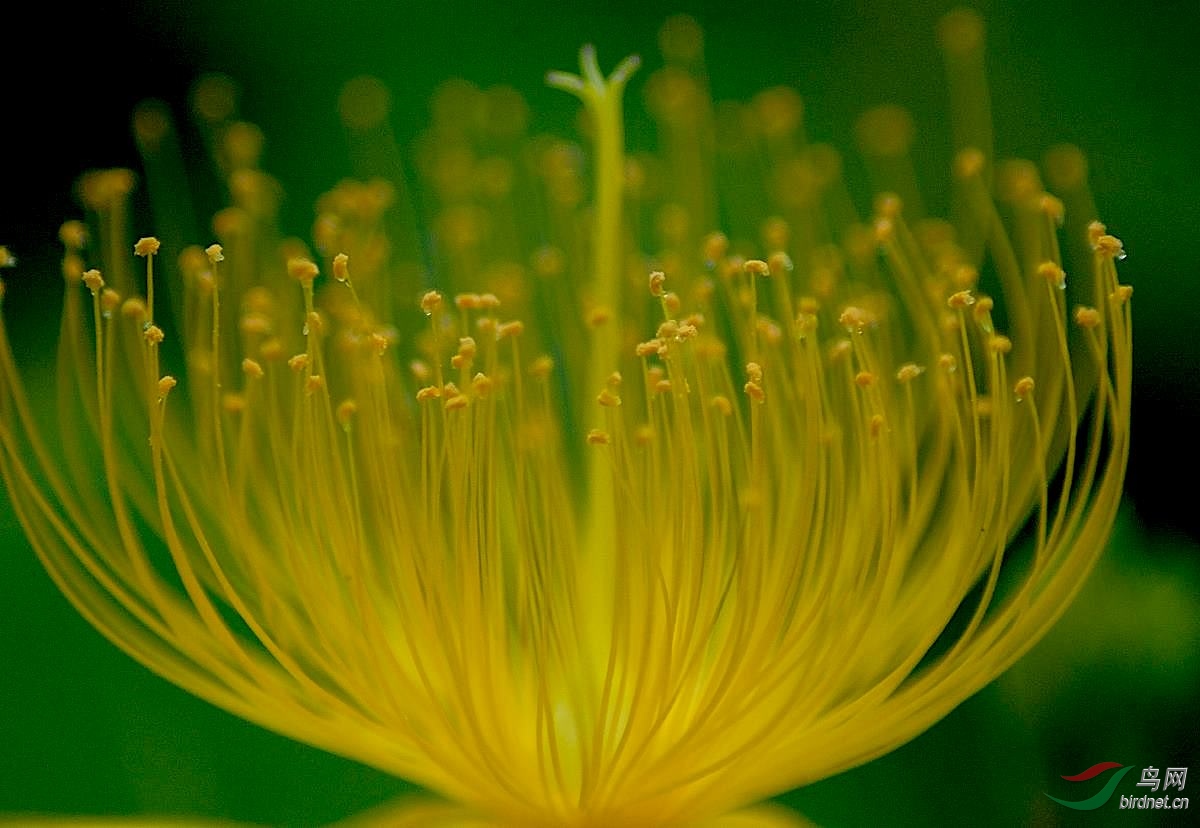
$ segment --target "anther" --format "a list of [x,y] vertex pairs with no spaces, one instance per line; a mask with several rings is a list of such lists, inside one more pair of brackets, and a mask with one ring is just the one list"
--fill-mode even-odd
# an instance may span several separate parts
[[110,318],[119,305],[121,300],[120,296],[116,291],[109,288],[104,288],[100,294],[100,304],[102,312],[105,318]]
[[432,378],[433,374],[432,370],[428,364],[421,360],[414,360],[409,363],[409,368],[415,380],[419,383],[428,383]]
[[93,294],[97,294],[104,286],[105,283],[99,270],[93,268],[83,273],[82,280],[86,286]]
[[761,383],[763,378],[763,373],[761,365],[755,362],[751,362],[746,364],[746,373],[749,381],[756,383]]
[[86,227],[80,220],[69,220],[62,224],[59,231],[59,238],[63,245],[70,250],[80,251],[87,245],[88,233]]
[[173,376],[165,375],[157,381],[157,388],[160,401],[165,398],[168,393],[177,385],[177,381]]
[[282,342],[277,338],[274,337],[265,341],[259,348],[259,356],[264,360],[268,362],[277,362],[283,359],[285,351]]
[[74,253],[68,253],[63,257],[62,264],[62,273],[65,280],[69,285],[74,285],[82,281],[84,270],[84,263],[82,258]]
[[253,359],[249,358],[244,358],[241,365],[243,373],[248,377],[256,379],[260,379],[264,376],[264,372],[260,363]]
[[791,272],[794,270],[794,263],[788,254],[782,251],[777,251],[769,256],[767,262],[771,275],[778,277]]
[[853,306],[848,306],[839,316],[839,323],[850,333],[862,334],[871,322],[871,317],[869,313],[861,308]]
[[852,351],[852,343],[848,340],[842,338],[829,347],[829,359],[833,364],[846,357]]
[[1041,185],[1036,166],[1030,161],[1010,159],[1003,162],[998,166],[995,178],[998,197],[1007,203],[1021,207],[1028,205],[1041,192]]
[[985,164],[985,157],[982,151],[972,146],[959,151],[955,158],[954,165],[955,174],[961,179],[970,179],[980,174]]
[[994,307],[994,301],[991,297],[985,296],[981,296],[976,301],[973,311],[976,320],[982,323],[992,311]]
[[535,359],[531,364],[529,368],[530,375],[536,378],[543,379],[549,376],[552,372],[554,368],[554,360],[547,355],[542,355]]
[[896,375],[898,381],[902,383],[908,383],[924,372],[924,367],[911,363],[906,363],[899,368]]
[[129,195],[135,184],[135,176],[131,170],[121,168],[93,171],[85,174],[79,181],[79,192],[82,200],[87,207],[99,211],[116,208]]
[[1129,285],[1119,285],[1112,295],[1113,300],[1122,304],[1128,301],[1133,294],[1133,287]]
[[235,414],[240,413],[245,410],[247,403],[246,398],[241,394],[234,392],[228,392],[222,396],[222,407],[225,412],[231,414]]
[[881,193],[877,195],[874,201],[874,209],[876,217],[894,220],[901,215],[903,206],[901,200],[897,194],[888,192],[890,193]]
[[948,373],[954,373],[957,369],[957,360],[953,355],[944,353],[939,356],[938,361],[939,368]]
[[1052,285],[1061,290],[1066,288],[1066,275],[1064,270],[1056,263],[1052,261],[1045,261],[1040,264],[1037,269],[1037,275],[1047,281]]
[[962,309],[970,306],[975,303],[975,299],[969,291],[960,291],[951,295],[946,302],[951,309]]
[[1018,379],[1014,386],[1014,394],[1019,401],[1024,400],[1032,394],[1035,386],[1034,380],[1028,376]]
[[659,297],[663,296],[663,286],[666,278],[664,273],[660,271],[655,271],[650,273],[649,278],[649,289],[652,296]]
[[309,363],[309,356],[305,353],[301,353],[290,357],[287,361],[288,368],[295,372],[299,372],[305,369]]
[[977,283],[979,277],[978,270],[970,265],[963,264],[955,266],[951,274],[951,279],[954,285],[963,290],[973,289]]
[[765,277],[770,275],[770,268],[766,262],[758,259],[750,259],[744,263],[743,268],[747,275],[758,277]]
[[139,297],[132,297],[124,301],[121,307],[121,312],[122,316],[139,324],[145,320],[147,316],[147,309],[144,301]]
[[654,385],[654,390],[660,394],[669,394],[673,388],[671,380],[667,379],[660,379]]
[[748,382],[742,387],[745,393],[753,401],[761,403],[765,401],[765,393],[760,384],[753,382]]
[[854,381],[861,388],[866,388],[873,384],[876,375],[868,371],[861,371],[856,374]]
[[247,211],[237,207],[228,207],[215,213],[212,220],[213,230],[219,238],[228,240],[246,235],[251,227],[253,220]]
[[635,347],[635,352],[638,357],[647,357],[659,354],[663,344],[662,340],[657,338],[644,342],[640,343]]
[[1064,143],[1051,148],[1043,155],[1043,166],[1051,186],[1058,191],[1073,192],[1085,185],[1087,176],[1087,160],[1078,147]]
[[344,429],[348,429],[352,419],[357,412],[357,405],[354,400],[348,399],[341,402],[337,407],[335,416]]
[[436,291],[428,291],[422,297],[420,301],[420,306],[422,310],[427,316],[431,316],[441,308],[443,299],[442,295]]
[[1095,241],[1093,245],[1094,249],[1098,255],[1111,259],[1123,260],[1126,256],[1121,240],[1114,236],[1106,234],[1102,234]]
[[446,411],[453,411],[463,409],[469,404],[469,400],[465,395],[457,394],[446,399],[444,405]]
[[733,407],[731,402],[725,395],[715,395],[710,400],[710,406],[722,415],[727,417],[732,415],[733,411]]
[[586,442],[590,445],[609,445],[611,437],[608,433],[599,429],[591,429],[586,436]]
[[271,333],[271,326],[269,318],[265,314],[259,313],[249,313],[242,316],[239,324],[239,328],[243,333],[251,335],[265,335]]
[[17,260],[8,247],[0,244],[0,269],[12,268],[16,266]]
[[156,325],[151,324],[145,328],[143,335],[146,341],[153,345],[161,344],[165,338],[164,332]]
[[455,305],[460,311],[477,310],[481,308],[481,298],[479,294],[475,293],[462,293],[456,295],[453,300]]
[[156,237],[142,237],[134,244],[134,254],[140,257],[146,257],[156,255],[160,248],[161,243]]
[[1075,309],[1075,321],[1081,327],[1087,329],[1092,329],[1098,327],[1101,322],[1101,315],[1099,311],[1092,307],[1080,306]]
[[981,48],[984,35],[983,21],[977,12],[971,9],[961,8],[950,11],[942,18],[938,27],[939,44],[946,52],[956,55],[965,55],[975,52]]
[[[782,340],[783,332],[780,326],[772,320],[765,318],[760,318],[757,323],[756,328],[757,332],[763,337],[767,344],[776,345]],[[679,335],[676,337],[681,340],[685,338],[683,325],[681,326]]]
[[1047,193],[1042,193],[1038,198],[1037,205],[1039,210],[1054,222],[1057,226],[1061,226],[1063,222],[1065,213],[1065,209],[1062,201],[1056,197]]
[[315,263],[308,259],[297,257],[288,260],[287,265],[287,271],[291,277],[303,283],[312,281],[318,274],[318,269]]
[[1105,224],[1097,220],[1090,222],[1087,228],[1087,233],[1089,244],[1094,250],[1097,247],[1100,237],[1107,234],[1107,229]]
[[885,418],[880,414],[873,414],[868,422],[869,433],[872,439],[877,438],[884,428],[885,424]]
[[612,317],[612,310],[606,306],[597,306],[589,310],[586,319],[588,326],[592,328],[597,328],[607,323]]
[[678,314],[682,306],[680,298],[675,292],[667,292],[662,297],[663,306],[665,311],[672,315]]
[[1002,355],[1010,353],[1013,346],[1012,342],[1007,336],[1001,335],[997,335],[991,337],[988,341],[989,348],[995,353]]
[[885,245],[891,242],[894,236],[895,230],[893,221],[887,218],[879,217],[874,220],[872,227],[875,243],[881,245]]
[[243,299],[243,305],[246,312],[257,312],[271,315],[275,308],[275,301],[271,292],[262,286],[247,289]]
[[604,388],[597,397],[597,403],[604,407],[619,407],[622,403],[621,398],[608,388]]
[[702,255],[705,262],[711,266],[721,259],[727,254],[729,247],[729,239],[722,233],[718,232],[714,232],[705,237],[702,244]]
[[560,276],[565,271],[566,261],[564,253],[556,247],[541,247],[532,255],[532,265],[534,270],[540,277],[549,278]]
[[306,314],[304,330],[305,335],[310,334],[320,334],[323,330],[324,326],[322,318],[318,312],[313,311]]
[[416,394],[416,401],[421,402],[441,397],[441,390],[438,386],[429,385],[419,389]]
[[472,379],[472,389],[475,396],[482,398],[489,396],[493,388],[493,380],[489,377],[482,373],[476,373]]
[[519,320],[508,321],[497,326],[496,335],[498,340],[502,340],[511,337],[518,337],[523,333],[524,327],[523,323]]
[[333,275],[336,280],[345,283],[349,278],[349,273],[348,264],[349,258],[347,254],[343,253],[338,253],[334,258],[332,264]]
[[773,251],[782,251],[788,247],[791,236],[791,228],[786,220],[778,216],[772,216],[764,221],[760,231],[763,243],[766,249]]

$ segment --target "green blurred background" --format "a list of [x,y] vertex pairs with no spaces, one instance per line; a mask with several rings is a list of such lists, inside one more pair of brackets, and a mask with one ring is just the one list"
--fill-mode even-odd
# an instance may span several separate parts
[[[925,735],[880,761],[787,796],[784,800],[821,824],[1180,824],[1162,815],[1104,810],[1078,814],[1054,805],[1042,792],[1080,799],[1058,779],[1100,761],[1200,769],[1200,569],[1196,471],[1198,337],[1192,322],[1200,305],[1200,3],[1167,1],[1139,11],[1126,2],[978,3],[989,25],[989,65],[999,153],[1036,158],[1053,142],[1074,141],[1089,154],[1095,196],[1104,217],[1130,253],[1121,275],[1136,288],[1134,445],[1125,507],[1110,552],[1065,621],[1020,664]],[[199,72],[223,71],[243,83],[243,113],[263,126],[268,137],[265,166],[286,182],[289,228],[302,235],[310,225],[312,199],[350,169],[334,101],[343,81],[362,72],[381,76],[393,90],[393,126],[405,141],[423,125],[433,86],[455,74],[485,85],[506,82],[524,91],[547,129],[568,131],[574,107],[563,95],[541,87],[545,68],[573,68],[579,43],[597,42],[604,66],[633,51],[655,64],[655,32],[668,13],[688,10],[704,25],[715,96],[746,98],[767,85],[791,82],[804,95],[809,136],[851,149],[853,117],[870,105],[892,100],[913,110],[919,132],[918,171],[935,204],[944,195],[949,153],[944,87],[933,31],[949,3],[867,0],[831,8],[825,4],[510,3],[489,5],[364,2],[126,2],[75,10],[24,5],[27,23],[9,19],[1,87],[4,189],[0,204],[0,238],[22,256],[5,305],[15,342],[45,342],[58,308],[24,279],[57,284],[55,232],[62,218],[76,214],[70,191],[76,173],[91,166],[137,165],[127,117],[140,98],[160,96],[183,116],[187,90]],[[326,823],[407,790],[404,783],[259,730],[166,685],[107,644],[77,616],[42,573],[4,498],[0,498],[0,813],[193,814],[288,826]],[[635,82],[630,132],[634,142],[653,140]]]

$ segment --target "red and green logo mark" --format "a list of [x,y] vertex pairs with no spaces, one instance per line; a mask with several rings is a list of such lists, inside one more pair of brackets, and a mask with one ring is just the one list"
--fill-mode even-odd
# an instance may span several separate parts
[[1074,801],[1062,799],[1046,794],[1048,798],[1064,806],[1077,810],[1094,810],[1105,804],[1112,796],[1117,786],[1127,773],[1132,770],[1132,766],[1124,766],[1116,762],[1101,762],[1075,775],[1066,775],[1062,777],[1066,781],[1076,783],[1088,781],[1114,769],[1120,769],[1110,775],[1107,781],[1099,791],[1086,799]]

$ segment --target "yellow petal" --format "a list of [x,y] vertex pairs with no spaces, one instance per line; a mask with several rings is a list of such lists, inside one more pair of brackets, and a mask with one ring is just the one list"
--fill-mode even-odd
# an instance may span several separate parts
[[351,817],[337,824],[337,828],[499,828],[498,824],[479,816],[463,805],[420,798],[403,798]]
[[778,805],[758,805],[710,819],[700,824],[695,828],[813,828],[815,824],[795,812]]

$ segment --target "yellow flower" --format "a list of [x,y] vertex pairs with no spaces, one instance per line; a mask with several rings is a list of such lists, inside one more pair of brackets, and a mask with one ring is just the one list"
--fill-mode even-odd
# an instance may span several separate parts
[[[146,275],[135,277],[125,238],[132,173],[92,172],[80,183],[90,222],[64,225],[60,432],[46,440],[0,324],[0,468],[17,513],[51,577],[88,620],[126,652],[172,682],[263,727],[421,783],[453,803],[409,806],[394,822],[592,826],[784,824],[785,814],[741,807],[871,760],[916,736],[1018,659],[1061,614],[1103,549],[1121,493],[1129,440],[1131,290],[1116,279],[1122,244],[1094,220],[1080,153],[1061,147],[1047,158],[1052,197],[1030,163],[993,161],[977,17],[959,11],[942,28],[957,116],[954,223],[923,217],[908,155],[913,126],[903,109],[880,106],[858,122],[859,143],[880,194],[869,222],[857,217],[834,148],[804,141],[800,98],[781,86],[743,104],[710,104],[695,22],[673,17],[661,34],[666,63],[644,86],[663,141],[659,155],[625,155],[622,94],[638,63],[629,58],[606,77],[585,47],[579,75],[551,72],[548,83],[582,99],[588,148],[524,135],[525,104],[512,90],[447,86],[416,154],[428,240],[417,234],[389,127],[386,89],[366,78],[348,84],[340,105],[353,144],[389,179],[342,183],[319,202],[313,251],[277,231],[278,185],[258,167],[262,135],[233,117],[227,87],[210,78],[195,97],[233,203],[213,220],[219,244],[183,250],[164,287],[155,237],[134,244]],[[172,125],[152,106],[134,121],[153,190]]]

